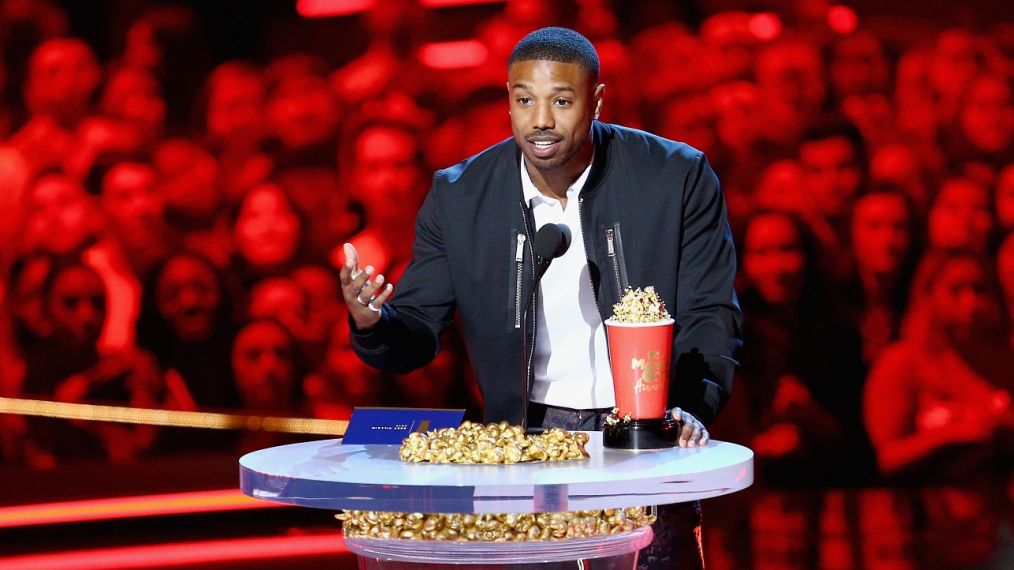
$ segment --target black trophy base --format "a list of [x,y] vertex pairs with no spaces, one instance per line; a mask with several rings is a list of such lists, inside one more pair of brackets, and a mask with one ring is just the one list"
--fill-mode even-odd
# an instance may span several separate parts
[[676,446],[679,433],[679,423],[669,415],[664,418],[621,421],[611,424],[607,423],[603,428],[603,445],[608,448],[628,450],[649,450],[670,448]]

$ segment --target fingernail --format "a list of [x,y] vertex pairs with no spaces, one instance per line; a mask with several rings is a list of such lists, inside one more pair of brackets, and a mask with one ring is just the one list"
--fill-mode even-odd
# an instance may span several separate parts
[[372,275],[374,271],[374,267],[372,266],[367,266],[364,271],[368,274],[371,275]]
[[375,280],[378,285],[382,284],[384,281],[384,277],[381,273],[381,275],[378,275]]
[[389,284],[388,284],[385,289],[389,292],[393,290],[393,285]]

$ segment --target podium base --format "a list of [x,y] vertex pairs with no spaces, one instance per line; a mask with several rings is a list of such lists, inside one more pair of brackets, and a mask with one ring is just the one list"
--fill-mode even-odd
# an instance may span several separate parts
[[414,540],[346,537],[343,544],[357,555],[359,570],[435,570],[441,568],[452,568],[456,570],[514,570],[523,568],[537,570],[573,570],[578,567],[593,570],[631,570],[636,568],[639,551],[652,543],[654,534],[651,526],[643,526],[630,531],[613,534],[561,540],[505,542]]
[[679,423],[668,414],[665,418],[645,419],[622,421],[612,424],[605,424],[603,428],[603,447],[626,450],[648,450],[672,448],[676,445],[679,433]]

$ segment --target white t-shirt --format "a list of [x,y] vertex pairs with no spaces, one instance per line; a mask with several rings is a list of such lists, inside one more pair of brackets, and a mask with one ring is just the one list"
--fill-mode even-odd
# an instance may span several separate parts
[[566,210],[559,200],[542,194],[535,186],[529,175],[522,155],[520,170],[524,197],[532,207],[537,230],[547,223],[563,224],[569,228],[572,240],[566,253],[552,262],[541,281],[537,309],[536,343],[533,357],[534,381],[529,398],[534,402],[576,409],[612,408],[615,401],[604,328],[595,300],[585,250],[579,213],[578,195],[590,174],[591,163],[568,189]]

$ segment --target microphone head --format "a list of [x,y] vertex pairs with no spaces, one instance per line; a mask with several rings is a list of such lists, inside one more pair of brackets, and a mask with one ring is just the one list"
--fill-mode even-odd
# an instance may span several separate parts
[[563,255],[569,247],[571,242],[571,236],[569,228],[561,224],[547,223],[540,228],[536,233],[534,240],[533,247],[535,254],[546,260],[554,259]]

